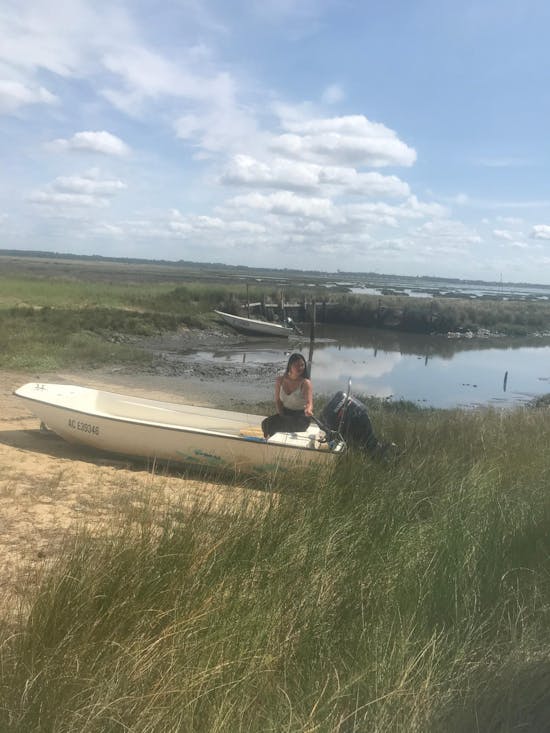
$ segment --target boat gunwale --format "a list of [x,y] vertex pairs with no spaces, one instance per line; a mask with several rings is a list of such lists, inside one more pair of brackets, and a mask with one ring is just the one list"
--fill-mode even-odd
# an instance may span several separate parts
[[[293,329],[281,324],[269,322],[228,313],[216,310],[213,311],[224,318],[233,319],[244,324],[254,324],[278,331],[287,335],[290,335],[295,333]],[[243,330],[247,330],[244,327],[243,325]]]

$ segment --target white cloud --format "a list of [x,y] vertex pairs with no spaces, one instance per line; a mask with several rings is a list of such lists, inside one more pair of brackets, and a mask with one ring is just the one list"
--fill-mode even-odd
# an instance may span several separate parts
[[131,149],[120,138],[106,131],[83,131],[74,134],[72,138],[68,139],[57,139],[51,142],[48,147],[53,150],[60,151],[81,151],[104,154],[110,156],[123,157],[129,155]]
[[223,172],[220,179],[222,183],[251,187],[299,190],[319,193],[324,189],[333,196],[351,194],[364,196],[405,197],[410,194],[409,185],[395,176],[385,176],[377,172],[368,172],[360,173],[349,167],[323,166],[302,161],[292,161],[282,158],[276,158],[268,162],[259,161],[250,155],[234,155]]
[[259,224],[247,221],[239,220],[229,221],[218,217],[204,216],[181,216],[177,211],[176,214],[168,223],[169,229],[175,232],[189,234],[205,232],[219,232],[224,234],[228,232],[239,233],[263,233],[266,229]]
[[116,179],[101,179],[98,169],[93,169],[86,174],[77,176],[60,176],[42,190],[35,190],[28,196],[28,200],[32,203],[42,207],[57,208],[57,213],[63,214],[63,209],[79,207],[104,207],[108,206],[112,197],[127,186],[121,181]]
[[96,13],[91,5],[81,0],[60,0],[54,13],[51,5],[40,0],[3,0],[0,16],[0,36],[2,40],[0,47],[0,58],[6,65],[20,73],[33,74],[41,69],[63,77],[71,77],[79,73],[84,64],[90,44],[97,43],[100,36],[104,36],[117,31],[113,28],[112,15],[107,7]]
[[42,86],[29,86],[17,81],[9,80],[0,80],[0,114],[9,114],[15,112],[21,107],[31,104],[46,104],[51,105],[58,102],[58,98]]
[[105,200],[89,194],[69,193],[50,191],[35,191],[29,195],[28,200],[34,204],[49,206],[62,206],[95,207],[107,206],[107,202]]
[[420,219],[428,217],[443,217],[447,215],[447,210],[439,204],[419,202],[415,196],[410,196],[405,202],[399,205],[392,205],[382,202],[352,204],[345,207],[346,211],[351,218],[356,219],[362,219],[375,220],[378,218],[381,223],[386,223],[392,226],[396,226],[399,220],[409,220]]
[[79,194],[88,194],[94,196],[99,195],[108,196],[126,188],[125,184],[119,180],[100,180],[92,176],[68,176],[56,178],[52,185],[54,189],[61,191]]
[[298,189],[315,190],[319,185],[319,175],[320,167],[304,163],[298,163],[279,158],[268,163],[259,161],[248,155],[239,154],[232,157],[221,176],[221,182],[227,184],[234,184],[243,186],[291,189]]
[[409,185],[396,176],[383,175],[375,171],[365,172],[358,172],[352,168],[324,167],[320,173],[320,183],[326,184],[340,185],[342,194],[351,194],[370,197],[376,196],[396,198],[403,198],[409,196],[410,192]]
[[303,120],[287,118],[282,120],[284,128],[290,131],[272,139],[271,146],[273,150],[288,157],[326,164],[380,167],[392,165],[409,166],[416,161],[416,152],[400,140],[394,131],[382,124],[372,122],[362,115],[355,115],[331,118]]
[[532,238],[537,239],[546,240],[550,240],[550,225],[544,225],[534,225],[532,229],[531,236]]
[[337,211],[332,202],[327,198],[301,197],[287,190],[266,195],[258,193],[253,193],[235,197],[227,203],[237,208],[243,207],[288,216],[302,216],[317,219],[339,219]]

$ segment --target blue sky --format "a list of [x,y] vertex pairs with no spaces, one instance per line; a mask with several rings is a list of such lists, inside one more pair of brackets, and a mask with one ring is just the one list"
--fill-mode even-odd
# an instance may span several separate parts
[[542,0],[413,1],[291,0],[179,0],[118,2],[98,0],[3,0],[0,9],[0,247],[332,271],[344,270],[550,283],[550,43],[550,4]]

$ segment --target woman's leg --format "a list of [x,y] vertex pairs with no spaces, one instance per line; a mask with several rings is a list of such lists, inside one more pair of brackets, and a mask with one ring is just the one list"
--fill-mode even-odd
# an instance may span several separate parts
[[282,415],[273,415],[264,419],[261,425],[265,439],[279,432],[301,432],[306,431],[310,423],[310,418],[305,416],[302,412],[288,410]]

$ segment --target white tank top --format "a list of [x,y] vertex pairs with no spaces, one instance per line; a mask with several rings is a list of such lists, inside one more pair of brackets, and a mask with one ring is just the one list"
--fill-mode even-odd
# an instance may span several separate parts
[[289,394],[286,393],[281,382],[279,395],[282,403],[286,409],[295,410],[304,410],[306,403],[306,401],[302,393],[302,389],[303,383],[300,384],[294,391]]

